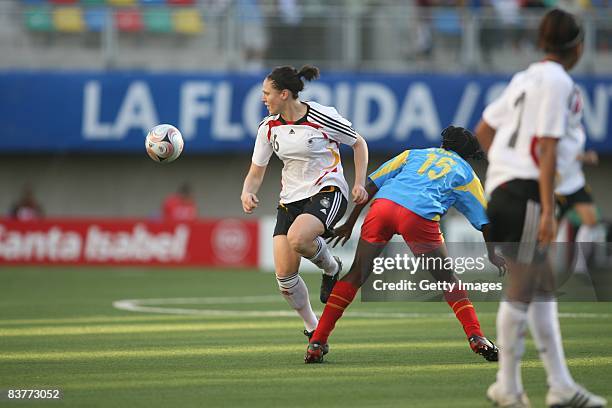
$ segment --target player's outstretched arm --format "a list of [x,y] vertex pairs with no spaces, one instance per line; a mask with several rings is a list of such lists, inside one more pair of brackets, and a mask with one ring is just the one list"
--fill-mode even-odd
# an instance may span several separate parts
[[492,241],[490,224],[484,224],[481,230],[486,244],[488,255],[489,261],[498,268],[500,277],[502,276],[507,272],[507,267],[505,259],[501,255],[496,254],[495,250],[495,246]]
[[258,206],[259,201],[256,195],[263,181],[266,169],[267,166],[259,166],[252,163],[251,164],[249,171],[245,179],[241,195],[241,199],[244,212],[250,215],[254,209]]
[[363,209],[372,199],[378,190],[378,188],[373,181],[369,180],[365,187],[366,195],[367,193],[366,199],[363,203],[356,205],[353,209],[346,222],[342,225],[334,229],[333,236],[327,240],[334,248],[339,242],[343,247],[350,237],[352,232],[352,230]]
[[368,194],[365,188],[368,159],[368,149],[366,141],[361,135],[357,134],[357,141],[353,144],[355,168],[355,182],[352,190],[353,202],[358,205],[368,201]]
[[556,160],[558,139],[553,137],[540,137],[538,144],[540,151],[540,161],[539,165],[540,171],[539,183],[541,207],[541,214],[538,235],[538,240],[541,244],[546,245],[554,241],[556,234],[556,221],[554,211],[554,182],[556,171]]
[[481,147],[485,153],[488,153],[494,137],[495,135],[495,129],[482,119],[481,119],[476,128],[475,134]]
[[593,150],[588,150],[583,153],[577,156],[577,160],[581,162],[586,165],[594,165],[594,166],[599,164],[599,158],[597,152]]

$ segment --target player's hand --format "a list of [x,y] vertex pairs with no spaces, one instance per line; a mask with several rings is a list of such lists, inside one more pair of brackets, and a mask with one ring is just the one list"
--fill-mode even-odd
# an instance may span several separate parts
[[357,184],[353,187],[352,191],[353,201],[356,205],[363,204],[367,201],[369,197],[367,192],[364,186],[362,185],[357,185]]
[[557,227],[556,220],[553,214],[542,213],[540,220],[538,234],[538,240],[541,245],[546,246],[554,241],[556,237],[556,231]]
[[488,254],[489,261],[495,266],[498,268],[499,274],[500,277],[505,275],[507,271],[507,265],[505,259],[501,256],[497,254],[494,252]]
[[587,150],[589,151],[584,152],[582,159],[583,163],[587,164],[588,165],[597,165],[599,161],[598,155],[596,151],[592,150]]
[[256,195],[252,193],[242,193],[241,198],[243,209],[245,213],[250,214],[252,213],[253,209],[257,208],[259,201]]
[[328,244],[332,245],[333,249],[340,241],[342,246],[348,241],[352,233],[353,225],[344,224],[334,229],[332,237],[328,238],[327,241]]

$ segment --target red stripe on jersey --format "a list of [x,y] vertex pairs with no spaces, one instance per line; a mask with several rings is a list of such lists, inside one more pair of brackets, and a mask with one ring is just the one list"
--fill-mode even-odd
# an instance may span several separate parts
[[581,95],[577,90],[576,93],[574,105],[572,111],[573,113],[577,113],[581,111],[582,109],[582,102]]
[[314,185],[319,185],[324,177],[330,173],[334,173],[338,172],[338,168],[336,166],[335,168],[329,171],[327,171],[315,181]]
[[533,136],[531,141],[530,148],[530,153],[533,160],[535,164],[539,167],[539,160],[537,148],[538,142],[538,138],[534,136]]
[[279,120],[271,120],[266,124],[268,125],[268,129],[267,136],[268,141],[270,141],[271,131],[272,128],[277,126],[281,126],[283,123]]
[[314,184],[317,185],[319,185],[324,176],[328,174],[328,172],[325,172],[323,175],[318,178]]

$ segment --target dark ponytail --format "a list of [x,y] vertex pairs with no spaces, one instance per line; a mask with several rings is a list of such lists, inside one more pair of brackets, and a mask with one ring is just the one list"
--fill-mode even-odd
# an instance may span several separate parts
[[290,91],[294,99],[297,99],[299,92],[304,89],[304,83],[302,79],[303,78],[308,81],[319,78],[319,70],[317,67],[310,65],[305,65],[298,72],[293,66],[284,66],[276,67],[266,78],[272,81],[274,88],[280,91],[286,89]]
[[560,9],[554,9],[545,14],[539,26],[538,41],[539,46],[545,53],[552,53],[564,57],[568,55],[578,44],[582,42],[584,34],[582,28],[574,15]]
[[308,81],[319,78],[320,73],[318,68],[316,66],[310,65],[304,65],[299,71],[297,75],[298,75],[298,77],[306,79]]

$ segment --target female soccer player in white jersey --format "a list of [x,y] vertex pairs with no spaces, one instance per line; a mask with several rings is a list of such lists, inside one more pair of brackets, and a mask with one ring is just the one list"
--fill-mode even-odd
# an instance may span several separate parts
[[301,257],[307,258],[323,271],[320,299],[325,304],[342,268],[339,258],[332,256],[323,237],[328,235],[336,222],[341,219],[346,209],[349,189],[343,173],[339,150],[340,143],[350,145],[354,150],[355,182],[352,191],[352,199],[357,204],[365,202],[368,197],[365,188],[368,154],[366,142],[335,109],[312,102],[303,102],[297,96],[304,87],[303,78],[309,81],[318,77],[319,69],[312,66],[304,66],[299,71],[289,66],[281,66],[274,69],[263,81],[262,99],[271,114],[260,123],[253,153],[251,166],[244,182],[241,198],[244,211],[250,214],[258,206],[259,200],[256,195],[261,185],[270,156],[274,153],[283,161],[282,187],[273,237],[273,248],[276,277],[281,294],[303,319],[305,327],[305,334],[310,337],[318,322],[310,304],[307,287],[298,273]]
[[542,249],[554,240],[556,227],[554,211],[554,181],[559,152],[563,152],[563,146],[581,133],[579,91],[567,72],[576,65],[583,51],[583,31],[573,15],[555,8],[544,16],[539,27],[539,45],[546,54],[543,60],[516,74],[500,97],[486,108],[476,131],[481,146],[488,152],[489,165],[484,189],[490,196],[488,211],[493,241],[516,243],[514,248],[505,247],[509,270],[509,281],[505,300],[501,302],[497,317],[497,339],[500,351],[497,379],[487,390],[487,397],[497,405],[504,407],[523,407],[530,406],[521,382],[520,364],[524,348],[526,325],[529,327],[546,370],[549,388],[545,403],[551,407],[600,407],[606,405],[606,400],[587,391],[575,383],[566,365],[561,339],[551,270]]
[[[574,208],[580,217],[583,227],[576,238],[576,242],[592,242],[595,234],[593,230],[597,222],[597,216],[590,190],[586,182],[583,170],[583,164],[597,165],[599,157],[595,151],[584,151],[586,136],[581,126],[578,126],[573,134],[562,144],[558,146],[557,170],[559,177],[559,182],[555,188],[555,193],[561,216],[570,209]],[[579,109],[582,105],[579,94],[576,94],[576,105]],[[577,113],[582,113],[580,108]]]
[[[581,271],[585,273],[588,269],[589,260],[594,250],[594,243],[605,243],[605,229],[599,225],[597,212],[590,189],[586,182],[582,164],[598,165],[598,156],[596,152],[591,150],[585,152],[584,148],[586,139],[584,132],[580,126],[572,137],[567,139],[565,143],[559,145],[558,151],[557,170],[559,182],[555,188],[555,195],[558,208],[557,218],[561,220],[568,211],[573,209],[580,219],[580,225],[576,234],[572,241],[577,243],[574,247],[575,251],[571,251],[574,255],[572,262],[572,267],[568,269],[569,273]],[[567,238],[561,231],[557,234],[558,242],[568,242]],[[582,103],[578,93],[577,106],[581,107]]]

